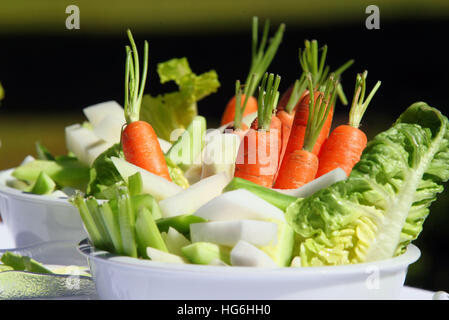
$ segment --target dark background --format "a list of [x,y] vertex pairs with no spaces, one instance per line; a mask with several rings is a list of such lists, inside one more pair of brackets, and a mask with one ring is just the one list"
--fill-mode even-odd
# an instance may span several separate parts
[[[34,140],[42,139],[54,153],[64,152],[63,126],[82,120],[82,108],[105,100],[116,100],[122,104],[124,73],[124,47],[127,42],[125,28],[98,29],[81,25],[81,30],[70,30],[45,28],[34,30],[32,26],[22,28],[15,32],[11,29],[0,33],[0,78],[6,93],[0,112],[0,140],[4,140],[0,153],[0,170],[15,165],[28,154],[33,152]],[[446,42],[449,20],[445,15],[422,15],[418,12],[410,16],[396,18],[385,9],[387,18],[383,19],[382,5],[380,30],[366,30],[364,5],[360,5],[357,17],[315,22],[309,16],[306,22],[300,20],[301,12],[295,13],[299,20],[286,16],[287,26],[283,42],[269,70],[282,76],[281,93],[299,76],[298,49],[305,39],[317,39],[319,43],[328,45],[328,63],[335,68],[352,57],[356,62],[343,76],[343,84],[348,97],[352,98],[355,74],[368,69],[368,88],[372,87],[378,79],[383,83],[365,115],[362,126],[369,138],[389,127],[403,110],[415,101],[424,101],[448,115],[449,63]],[[227,100],[233,95],[235,79],[244,80],[249,69],[251,34],[251,10],[248,9],[246,22],[238,23],[232,27],[227,24],[220,28],[210,22],[189,27],[172,25],[164,31],[162,27],[155,31],[140,24],[132,31],[140,49],[145,38],[150,42],[150,64],[146,92],[155,94],[176,89],[170,85],[161,86],[155,70],[157,63],[175,57],[187,57],[193,71],[198,74],[213,69],[217,71],[221,85],[219,91],[199,102],[199,113],[207,117],[209,127],[217,126]],[[410,268],[406,284],[431,290],[449,290],[449,257],[448,253],[449,235],[449,191],[447,187],[432,208],[421,235],[415,243],[422,251],[421,259]],[[347,120],[348,108],[339,104],[336,112],[335,125]],[[274,12],[260,15],[261,20],[273,17],[272,33],[283,17]],[[81,7],[81,20],[83,23],[83,8]]]

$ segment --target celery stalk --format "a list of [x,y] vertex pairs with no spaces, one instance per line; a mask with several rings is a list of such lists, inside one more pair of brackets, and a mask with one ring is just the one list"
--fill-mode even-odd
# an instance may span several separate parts
[[96,225],[95,221],[90,212],[83,198],[79,193],[70,201],[78,208],[80,215],[90,239],[95,247],[101,248],[103,243],[101,238],[101,234]]
[[146,248],[151,247],[168,253],[168,250],[157,226],[150,211],[146,208],[142,208],[138,213],[136,223],[136,231],[139,254],[144,257],[148,257],[146,252]]
[[113,246],[111,238],[108,232],[102,217],[102,214],[99,208],[98,202],[94,198],[90,198],[85,201],[90,213],[99,232],[103,245],[104,248],[112,248]]
[[142,194],[143,190],[143,183],[142,178],[140,172],[137,172],[129,177],[128,180],[128,186],[129,192],[131,196]]
[[116,253],[121,254],[123,253],[123,248],[122,244],[119,224],[118,211],[112,211],[109,203],[103,203],[100,207],[101,216],[107,231],[111,239],[114,248]]
[[135,216],[133,208],[129,196],[123,194],[118,200],[118,208],[119,220],[120,232],[123,248],[123,253],[128,256],[133,257],[137,257],[137,251],[135,231]]

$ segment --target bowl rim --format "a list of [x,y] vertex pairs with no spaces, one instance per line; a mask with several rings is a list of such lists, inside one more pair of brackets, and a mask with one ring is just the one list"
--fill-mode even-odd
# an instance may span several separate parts
[[408,244],[406,252],[399,256],[383,260],[355,264],[332,266],[302,267],[287,267],[265,268],[262,267],[224,266],[189,264],[177,264],[160,262],[123,256],[112,254],[106,251],[96,249],[90,242],[87,237],[79,243],[77,248],[80,253],[87,258],[113,267],[119,267],[144,271],[153,271],[173,273],[192,273],[230,275],[255,275],[259,274],[282,276],[300,275],[321,274],[335,273],[340,274],[350,274],[361,273],[365,274],[369,271],[379,270],[380,271],[385,270],[392,271],[406,268],[411,264],[417,261],[421,255],[419,248],[412,244]]
[[68,202],[69,197],[55,197],[47,195],[39,195],[26,192],[7,186],[5,182],[8,177],[12,177],[11,173],[16,169],[11,167],[10,169],[2,170],[0,172],[0,194],[2,193],[8,196],[19,198],[23,198],[28,201],[33,202],[50,203],[60,205],[68,205],[72,206],[69,201]]

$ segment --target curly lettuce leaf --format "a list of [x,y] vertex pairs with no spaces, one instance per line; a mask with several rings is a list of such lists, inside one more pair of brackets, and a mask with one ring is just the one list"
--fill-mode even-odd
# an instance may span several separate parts
[[162,63],[158,64],[157,71],[162,84],[173,80],[178,85],[179,91],[159,95],[155,97],[148,94],[144,95],[141,108],[140,115],[141,120],[149,122],[154,129],[158,137],[170,141],[171,133],[176,129],[185,129],[197,114],[197,102],[212,93],[216,92],[220,85],[216,71],[211,71],[198,75],[192,72],[186,58],[175,58]]
[[87,189],[87,194],[95,196],[96,198],[105,199],[108,197],[101,192],[108,190],[108,187],[113,186],[114,184],[123,180],[112,161],[111,157],[125,158],[120,144],[116,144],[111,147],[98,156],[92,165],[90,172],[90,178],[89,183]]
[[339,182],[304,199],[300,199],[288,207],[286,217],[301,238],[300,252],[302,264],[306,266],[325,265],[366,262],[390,258],[404,251],[407,245],[419,236],[424,221],[429,213],[429,206],[443,190],[442,184],[449,179],[449,137],[448,120],[437,110],[419,101],[405,111],[391,128],[377,135],[367,146],[359,162],[354,168],[348,180]]

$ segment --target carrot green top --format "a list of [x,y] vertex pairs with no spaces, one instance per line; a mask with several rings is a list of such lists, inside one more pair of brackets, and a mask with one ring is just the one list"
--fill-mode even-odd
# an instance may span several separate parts
[[279,97],[279,92],[278,90],[281,78],[279,75],[274,76],[274,74],[265,73],[262,82],[261,86],[259,87],[258,104],[258,116],[257,118],[258,128],[269,132],[271,121],[272,115],[274,110],[277,105]]
[[125,92],[124,111],[126,120],[128,124],[139,120],[139,116],[141,103],[146,80],[148,67],[148,42],[145,40],[144,47],[144,52],[142,76],[139,82],[139,61],[138,52],[131,32],[128,28],[127,33],[131,46],[126,46],[125,84]]
[[381,84],[381,81],[378,81],[369,94],[364,102],[366,87],[366,80],[368,72],[365,71],[361,74],[357,74],[354,95],[349,115],[349,125],[353,127],[358,128],[360,125],[361,120],[371,100]]
[[[258,42],[258,18],[253,16],[252,31],[252,56],[250,69],[245,82],[244,87],[245,100],[242,105],[237,103],[237,98],[235,107],[236,109],[234,121],[234,128],[240,128],[241,124],[242,116],[246,107],[247,102],[250,96],[253,96],[262,78],[275,56],[283,37],[283,34],[286,26],[282,23],[277,30],[273,38],[268,41],[268,34],[270,26],[270,21],[266,19],[264,26],[261,43]],[[266,49],[267,42],[270,43]]]
[[305,133],[303,149],[307,151],[312,152],[317,139],[329,114],[336,97],[337,88],[339,83],[334,74],[331,74],[325,84],[319,89],[316,101],[314,95],[314,85],[311,73],[307,73],[306,77],[308,84],[310,95],[308,120]]

